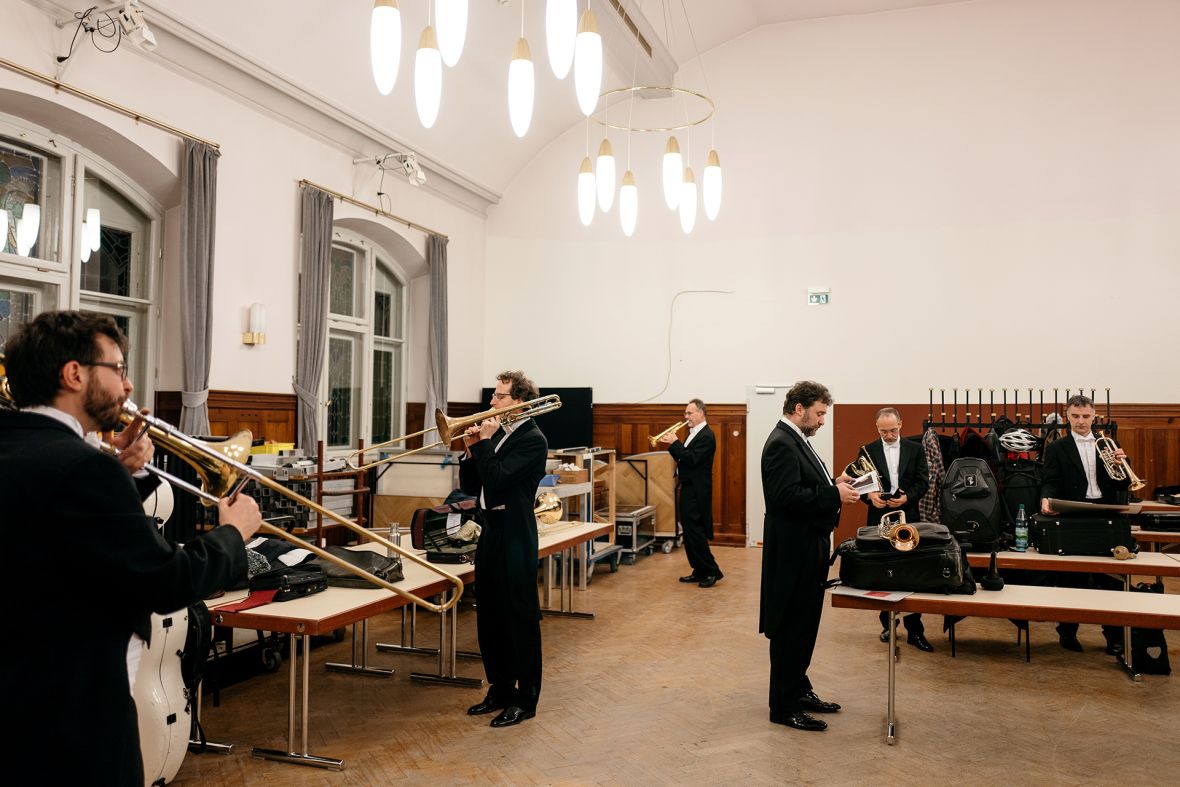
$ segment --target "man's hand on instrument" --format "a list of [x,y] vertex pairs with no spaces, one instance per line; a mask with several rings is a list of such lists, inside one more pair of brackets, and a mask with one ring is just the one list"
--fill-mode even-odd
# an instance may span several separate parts
[[492,416],[480,422],[479,427],[479,433],[480,439],[488,439],[497,432],[500,427],[500,419],[496,416]]
[[676,435],[671,432],[659,438],[658,443],[665,447],[669,446],[678,439]]
[[145,431],[141,436],[143,421],[137,417],[130,425],[117,434],[108,434],[104,436],[104,440],[118,451],[118,460],[133,474],[140,472],[146,464],[150,462],[154,455],[154,445]]
[[468,426],[462,436],[465,447],[469,447],[480,440],[480,429],[478,425],[475,424]]
[[248,542],[261,527],[262,521],[260,510],[255,500],[247,495],[239,493],[232,497],[223,498],[218,501],[219,519],[220,524],[232,526],[240,532],[244,543]]
[[852,504],[860,501],[860,495],[845,481],[837,481],[836,486],[839,492],[840,498],[842,504]]
[[1125,451],[1121,447],[1115,449],[1113,456],[1117,459],[1125,463],[1127,455]]

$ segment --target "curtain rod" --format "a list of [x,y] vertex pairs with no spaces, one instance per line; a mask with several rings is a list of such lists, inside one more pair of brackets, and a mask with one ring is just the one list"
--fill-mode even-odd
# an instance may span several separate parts
[[59,91],[63,91],[82,98],[151,126],[183,138],[206,144],[215,149],[220,150],[219,144],[182,130],[163,122],[124,106],[30,69],[0,57],[0,65],[8,69],[50,86]]
[[367,203],[355,199],[349,196],[302,178],[299,182],[300,187],[312,187],[330,195],[335,198],[379,215],[401,223],[408,227],[425,233],[429,235],[435,235],[449,241],[449,237],[442,233]]

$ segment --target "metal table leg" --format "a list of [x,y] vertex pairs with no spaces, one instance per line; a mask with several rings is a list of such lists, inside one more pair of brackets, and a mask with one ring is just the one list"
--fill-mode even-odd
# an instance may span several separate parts
[[361,632],[358,660],[358,650],[357,623],[352,624],[352,656],[351,664],[337,663],[329,663],[325,664],[327,671],[385,677],[392,677],[396,670],[383,668],[369,667],[367,663],[368,633],[368,619],[359,621]]
[[[233,744],[228,744],[215,742],[195,740],[190,737],[188,749],[192,753],[213,753],[225,755],[232,753]],[[194,708],[195,715],[194,720],[199,724],[202,712],[203,692],[203,681],[198,684],[196,691],[196,700]]]
[[[562,551],[562,572],[560,594],[561,608],[556,610],[549,607],[550,599],[546,592],[546,604],[542,609],[543,615],[548,616],[569,617],[583,619],[594,619],[594,613],[587,612],[573,611],[573,549],[568,547]],[[582,582],[584,591],[585,575],[586,571],[583,571]]]
[[[458,676],[455,671],[456,655],[457,611],[453,606],[451,609],[443,609],[439,614],[440,626],[438,656],[439,661],[438,674],[411,672],[411,680],[421,682],[479,688],[483,686],[483,679]],[[440,600],[444,602],[451,595],[449,591],[440,596]]]
[[[1131,641],[1131,626],[1123,626],[1123,632],[1124,652],[1116,658],[1119,665],[1132,681],[1139,682],[1142,680],[1141,674],[1134,668]],[[1131,575],[1128,574],[1123,576],[1124,588],[1124,592],[1131,592]]]
[[[310,641],[306,635],[289,634],[290,657],[288,711],[288,751],[255,747],[252,752],[253,757],[295,764],[339,770],[344,770],[344,761],[340,759],[322,757],[309,754],[307,750],[309,707],[309,685]],[[295,751],[295,729],[296,663],[298,659],[298,644],[303,648],[302,663],[301,731],[301,747],[299,751]]]
[[890,745],[895,744],[896,739],[895,691],[896,685],[896,662],[900,657],[900,652],[898,647],[896,627],[897,621],[897,612],[890,610],[889,615],[888,627],[889,631],[889,646],[887,654],[888,670],[888,691],[886,729],[886,742]]

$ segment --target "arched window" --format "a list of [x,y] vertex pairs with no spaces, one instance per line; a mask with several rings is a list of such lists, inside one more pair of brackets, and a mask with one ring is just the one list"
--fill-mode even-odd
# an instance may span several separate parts
[[160,207],[140,188],[107,163],[74,142],[10,117],[0,118],[0,344],[14,328],[46,309],[79,308],[111,314],[129,339],[127,359],[138,399],[149,402],[155,386],[154,309],[160,250]]
[[387,252],[363,236],[339,228],[334,230],[329,285],[328,341],[323,396],[328,403],[321,430],[328,450],[354,450],[362,438],[368,444],[385,441],[401,433],[405,401],[406,277]]

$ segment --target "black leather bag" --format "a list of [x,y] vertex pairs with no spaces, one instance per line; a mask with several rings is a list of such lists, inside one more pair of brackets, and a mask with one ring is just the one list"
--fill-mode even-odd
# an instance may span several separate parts
[[416,510],[411,521],[411,541],[414,548],[426,550],[426,558],[429,562],[445,564],[473,563],[478,539],[466,539],[454,537],[448,534],[448,525],[457,524],[460,528],[469,522],[478,523],[478,504],[472,497],[434,507]]
[[962,457],[951,462],[941,488],[941,521],[969,551],[989,551],[1000,536],[1001,508],[997,482],[987,462],[982,458]]
[[305,596],[325,590],[327,586],[327,579],[321,567],[310,563],[293,566],[281,566],[256,575],[249,580],[249,590],[277,590],[272,601],[284,601]]
[[1133,553],[1137,551],[1137,545],[1131,534],[1129,521],[1124,518],[1100,517],[1084,515],[1076,516],[1050,516],[1034,514],[1030,528],[1030,541],[1041,554],[1096,556],[1112,556],[1116,547],[1123,547]]
[[847,539],[837,549],[833,557],[840,557],[839,577],[843,585],[870,590],[946,593],[975,593],[975,585],[964,560],[961,547],[945,525],[920,522],[909,524],[918,532],[918,545],[909,551],[900,551],[894,548],[875,525],[859,528],[855,539]]
[[[1167,642],[1162,629],[1154,629],[1132,628],[1132,666],[1139,672],[1147,674],[1169,675],[1171,671],[1167,648]],[[1164,593],[1163,583],[1150,583],[1142,582],[1135,585],[1132,589],[1139,592]]]
[[[404,579],[401,557],[391,557],[368,550],[354,550],[330,544],[326,549],[332,555],[387,582],[395,583]],[[320,557],[306,564],[319,566],[325,574],[328,586],[370,589],[378,587],[368,580]]]

